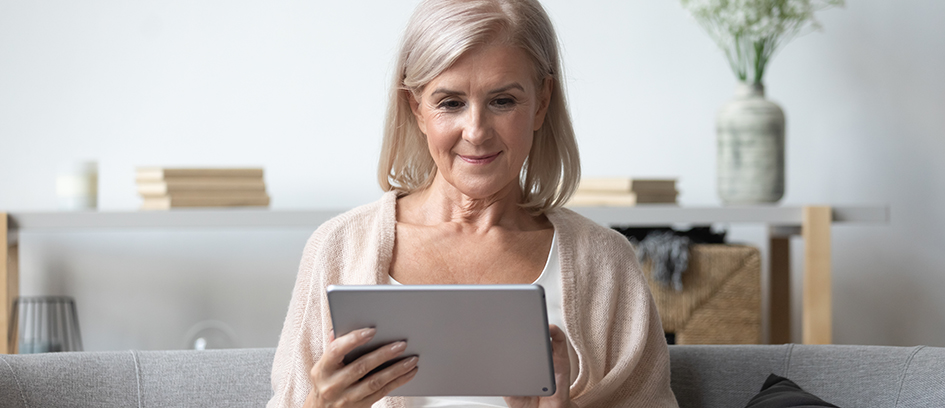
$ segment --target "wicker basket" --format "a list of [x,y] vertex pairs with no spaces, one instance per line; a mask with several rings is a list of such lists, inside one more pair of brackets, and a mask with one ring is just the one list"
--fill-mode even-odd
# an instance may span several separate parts
[[661,285],[650,278],[649,265],[644,266],[655,302],[659,311],[664,331],[675,334],[675,344],[756,344],[761,342],[761,314],[760,255],[758,249],[749,246],[710,244],[692,245],[688,271],[683,275],[683,290],[677,293],[672,287]]

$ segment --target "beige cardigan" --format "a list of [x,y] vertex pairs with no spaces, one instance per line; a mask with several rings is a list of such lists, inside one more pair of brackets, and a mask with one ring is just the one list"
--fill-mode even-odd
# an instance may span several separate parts
[[[628,240],[617,232],[601,226],[567,209],[555,209],[546,214],[557,232],[562,284],[564,328],[578,357],[578,375],[570,389],[572,402],[579,407],[676,407],[677,403],[670,388],[669,355],[656,308]],[[331,326],[325,290],[329,284],[387,284],[395,240],[396,194],[389,191],[380,201],[354,209],[323,224],[310,238],[305,248],[295,286],[273,364],[272,383],[274,395],[267,407],[301,407],[311,388],[308,373],[321,354]],[[403,397],[386,397],[374,406],[382,407],[404,407]]]

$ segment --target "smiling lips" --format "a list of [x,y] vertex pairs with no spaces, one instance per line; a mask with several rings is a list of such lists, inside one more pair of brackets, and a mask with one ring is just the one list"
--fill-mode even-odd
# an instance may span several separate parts
[[492,154],[488,155],[475,156],[467,155],[458,155],[463,161],[472,164],[478,164],[476,165],[488,164],[495,160],[502,152]]

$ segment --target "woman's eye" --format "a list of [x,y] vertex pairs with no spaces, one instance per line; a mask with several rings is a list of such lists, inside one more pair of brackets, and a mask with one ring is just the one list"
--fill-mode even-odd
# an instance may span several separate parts
[[439,103],[438,107],[442,109],[453,110],[461,108],[464,104],[460,101],[456,100],[446,100]]
[[493,105],[494,105],[500,108],[509,108],[514,106],[515,104],[515,100],[511,98],[498,98],[493,101]]

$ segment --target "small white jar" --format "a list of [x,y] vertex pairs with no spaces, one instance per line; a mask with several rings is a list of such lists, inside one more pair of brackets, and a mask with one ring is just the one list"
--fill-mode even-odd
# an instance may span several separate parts
[[98,167],[95,161],[78,161],[65,164],[60,167],[56,182],[56,190],[59,209],[65,211],[95,210],[97,206],[98,184]]

